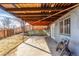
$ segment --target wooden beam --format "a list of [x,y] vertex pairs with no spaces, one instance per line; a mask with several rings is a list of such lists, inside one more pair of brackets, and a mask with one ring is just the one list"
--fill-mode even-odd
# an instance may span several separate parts
[[40,8],[36,8],[32,7],[34,8],[6,8],[7,11],[39,11],[37,10],[41,11],[44,10],[42,11],[46,10],[59,11],[63,10],[65,8],[56,8],[52,7],[44,8],[38,7]]
[[77,4],[75,5],[70,7],[59,12],[52,15],[46,17],[42,19],[35,22],[33,23],[40,22],[41,21],[49,18],[57,15],[64,12],[72,9],[79,6],[79,4]]
[[16,17],[21,18],[43,18],[48,16],[22,16],[16,15]]
[[[35,21],[45,18],[43,17],[41,18],[21,18],[22,20],[31,21]],[[59,18],[60,17],[52,17],[50,18],[43,21],[52,21]]]
[[20,18],[23,19],[42,19],[44,17],[40,18]]
[[16,8],[18,7],[14,4],[16,3],[11,4],[16,7],[14,8]]
[[43,17],[47,17],[47,15],[14,15],[17,17],[22,18],[26,18],[24,17],[28,18],[26,17],[31,18],[38,18]]
[[[39,20],[41,19],[23,19],[21,20],[28,21],[33,21],[34,22]],[[42,20],[45,21],[49,21],[47,22],[51,21],[53,21],[58,18],[49,18],[51,19]]]
[[50,12],[52,13],[46,12],[47,13],[41,12],[43,13],[12,13],[15,15],[51,15],[55,13],[57,12]]
[[51,21],[47,22],[49,21],[42,21],[37,23],[33,23],[33,21],[28,22],[33,25],[47,25],[51,23]]
[[[15,16],[22,17],[45,17],[50,16],[52,15],[47,15],[43,14],[45,15],[17,15]],[[62,16],[64,14],[59,14],[61,15],[56,15],[58,16]]]
[[[38,17],[40,18],[34,17],[35,18],[30,17],[32,18],[28,17],[23,17],[20,19],[41,19],[45,17]],[[52,17],[48,19],[58,18],[59,17]]]
[[40,17],[42,16],[38,17],[40,16],[34,17],[29,16],[31,17],[24,16],[24,17],[19,16],[15,16],[22,19],[23,18],[33,18],[31,19],[35,18],[39,18],[37,19],[42,18],[42,19],[46,16],[44,16]]
[[45,16],[50,16],[48,15],[44,15],[46,14],[42,15],[15,15],[18,16],[22,16],[29,17],[34,16],[32,17],[37,17],[40,16],[38,17]]

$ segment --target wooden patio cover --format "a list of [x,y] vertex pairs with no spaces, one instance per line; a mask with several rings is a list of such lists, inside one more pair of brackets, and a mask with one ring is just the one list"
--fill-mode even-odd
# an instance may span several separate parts
[[[0,7],[9,12],[15,16],[22,19],[23,20],[30,23],[30,24],[35,25],[48,25],[55,21],[56,20],[60,17],[67,13],[68,12],[72,9],[74,8],[72,8],[66,11],[62,12],[61,12],[62,11],[75,5],[77,4],[75,3],[2,3],[1,2]],[[57,13],[60,12],[62,13],[60,13],[54,16],[52,16],[51,15],[55,14],[56,13]],[[45,17],[48,17],[49,16],[50,16],[52,17],[47,18]],[[44,18],[45,18],[46,18],[45,20]]]

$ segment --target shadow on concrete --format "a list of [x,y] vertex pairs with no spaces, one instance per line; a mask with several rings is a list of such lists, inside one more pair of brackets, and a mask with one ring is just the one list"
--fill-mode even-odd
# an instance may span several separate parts
[[45,36],[45,40],[47,44],[49,49],[52,56],[54,56],[54,54],[56,50],[57,42],[52,39],[52,38],[47,36],[46,38]]
[[25,44],[35,48],[40,50],[46,53],[51,54],[51,53],[45,50],[35,46],[27,43],[25,43]]

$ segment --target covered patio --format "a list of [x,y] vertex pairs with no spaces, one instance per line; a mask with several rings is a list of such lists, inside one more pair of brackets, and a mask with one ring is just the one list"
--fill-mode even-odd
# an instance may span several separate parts
[[[5,11],[7,12],[13,16],[13,18],[0,15],[2,16],[0,16],[0,20],[2,27],[0,29],[0,40],[1,38],[0,42],[1,42],[5,41],[4,42],[4,44],[3,44],[1,43],[0,44],[0,55],[13,56],[58,56],[61,54],[57,52],[56,51],[57,43],[53,37],[52,39],[52,35],[57,33],[53,33],[53,31],[52,24],[56,22],[59,18],[63,17],[63,16],[74,9],[79,6],[79,4],[75,3],[0,3],[0,8]],[[11,44],[13,45],[9,46],[6,48],[5,49],[1,47],[2,46],[10,45]],[[13,47],[11,48],[8,50],[9,47]],[[5,44],[6,43],[7,43],[7,41],[9,44]],[[54,31],[56,29],[55,27]],[[13,39],[13,43],[12,41]],[[8,40],[9,41],[10,41],[9,43]],[[67,22],[66,23],[67,25]],[[61,30],[62,32],[62,29]],[[15,42],[16,41],[18,42]],[[4,51],[6,52],[3,52]]]

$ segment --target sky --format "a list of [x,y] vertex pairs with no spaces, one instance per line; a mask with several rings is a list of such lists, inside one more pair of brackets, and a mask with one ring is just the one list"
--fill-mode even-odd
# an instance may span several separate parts
[[20,24],[16,19],[18,18],[16,17],[11,14],[0,8],[0,28],[4,28],[3,24],[2,24],[1,20],[5,20],[5,17],[14,18],[12,19],[11,20],[10,26],[12,29],[12,25],[15,25],[15,27],[19,27],[20,25]]
[[13,18],[17,18],[11,14],[0,8],[0,16],[4,16]]

